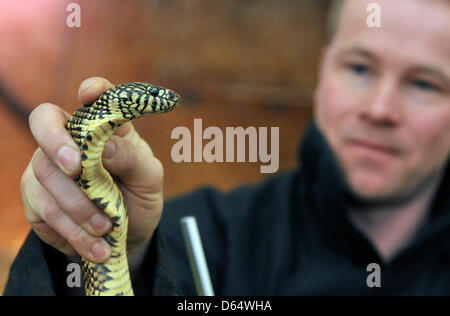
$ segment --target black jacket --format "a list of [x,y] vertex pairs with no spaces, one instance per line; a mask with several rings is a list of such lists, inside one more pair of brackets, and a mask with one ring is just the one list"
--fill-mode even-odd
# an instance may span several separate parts
[[[312,124],[308,130],[299,152],[299,168],[276,175],[260,184],[243,186],[227,193],[206,187],[166,202],[161,222],[144,263],[133,282],[136,295],[164,294],[196,295],[179,223],[180,218],[187,215],[196,215],[214,288],[216,295],[450,295],[450,170],[447,166],[445,175],[433,203],[431,220],[410,245],[398,253],[388,264],[383,261],[370,241],[351,224],[345,208],[346,186],[330,148],[316,126]],[[49,295],[67,293],[65,283],[67,262],[63,256],[42,242],[31,232],[12,266],[4,295]],[[368,287],[367,280],[372,271],[366,271],[370,263],[380,264],[381,287]]]

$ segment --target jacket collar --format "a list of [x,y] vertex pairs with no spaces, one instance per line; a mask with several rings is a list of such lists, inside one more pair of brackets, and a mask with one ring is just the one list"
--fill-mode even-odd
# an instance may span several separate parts
[[[369,248],[370,241],[356,230],[348,218],[346,207],[346,198],[348,190],[345,179],[337,160],[327,141],[314,120],[306,130],[299,151],[299,159],[302,172],[305,196],[303,197],[310,203],[312,215],[315,219],[319,229],[322,229],[323,237],[334,245],[341,244],[342,249],[350,254],[359,251],[361,255],[368,257],[377,257],[374,250]],[[436,195],[431,205],[431,221],[423,231],[417,236],[416,243],[422,244],[432,239],[436,242],[443,243],[442,247],[450,258],[450,160],[446,166],[445,173]],[[356,250],[355,245],[360,247]],[[380,258],[372,258],[375,260]]]

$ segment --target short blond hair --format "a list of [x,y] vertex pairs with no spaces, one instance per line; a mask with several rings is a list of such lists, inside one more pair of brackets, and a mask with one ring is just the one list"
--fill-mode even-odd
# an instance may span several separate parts
[[[327,32],[326,36],[327,44],[330,44],[339,25],[342,10],[347,0],[330,0],[331,2],[330,7],[327,18],[326,32]],[[445,3],[446,3],[450,5],[450,0],[438,0]]]

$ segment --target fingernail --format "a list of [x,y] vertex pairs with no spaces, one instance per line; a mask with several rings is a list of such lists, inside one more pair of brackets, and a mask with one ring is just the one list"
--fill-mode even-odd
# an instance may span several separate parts
[[91,78],[89,79],[88,79],[82,82],[80,86],[80,91],[83,91],[87,89],[93,85],[99,80],[95,78]]
[[107,231],[111,228],[108,226],[111,226],[110,222],[106,217],[102,215],[97,213],[90,219],[90,224],[93,229],[97,232],[102,232]]
[[103,158],[109,159],[112,158],[115,152],[116,147],[114,143],[111,140],[107,142],[104,148],[103,154]]
[[65,169],[69,173],[73,171],[77,168],[79,161],[79,155],[77,151],[73,148],[69,146],[63,146],[63,147],[59,149],[57,154],[57,158],[61,167]]
[[101,261],[105,259],[108,253],[106,245],[102,244],[105,243],[107,243],[103,240],[100,242],[95,243],[93,247],[92,248],[92,254],[96,259]]

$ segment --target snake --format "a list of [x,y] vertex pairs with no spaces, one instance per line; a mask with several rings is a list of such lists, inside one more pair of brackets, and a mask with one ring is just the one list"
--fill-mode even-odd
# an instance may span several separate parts
[[180,96],[172,90],[144,82],[130,82],[111,87],[92,103],[83,105],[72,114],[65,125],[66,129],[80,148],[81,156],[81,172],[73,178],[88,198],[96,204],[112,220],[112,229],[102,237],[111,247],[111,255],[109,259],[102,263],[91,262],[85,258],[81,258],[84,286],[86,296],[133,296],[134,292],[132,287],[127,256],[127,245],[128,215],[125,201],[122,193],[113,177],[102,165],[102,154],[106,143],[119,127],[129,121],[152,114],[166,113],[176,108],[181,100]]

